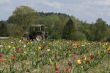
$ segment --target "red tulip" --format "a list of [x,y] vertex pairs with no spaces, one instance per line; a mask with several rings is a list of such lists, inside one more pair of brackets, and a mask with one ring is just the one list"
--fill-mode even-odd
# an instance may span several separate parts
[[67,51],[71,51],[73,49],[69,48],[68,47]]
[[23,49],[19,48],[16,48],[15,52],[18,53],[23,52]]
[[72,64],[71,61],[68,61],[68,64],[71,68]]
[[0,62],[3,62],[7,59],[2,58],[4,57],[4,54],[2,53],[0,53]]
[[60,73],[60,69],[59,65],[56,65],[55,70],[56,72],[54,73]]
[[75,52],[73,55],[73,59],[77,59],[78,57],[78,56]]
[[2,53],[0,53],[0,58],[4,56],[4,54]]
[[94,59],[94,55],[92,54],[90,54],[90,60]]
[[86,60],[86,64],[87,62],[89,65],[90,61],[91,60]]

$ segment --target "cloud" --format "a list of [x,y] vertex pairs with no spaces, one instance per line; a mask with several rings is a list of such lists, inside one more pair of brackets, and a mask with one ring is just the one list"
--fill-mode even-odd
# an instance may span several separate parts
[[2,4],[9,3],[11,1],[9,0],[0,0],[0,6]]
[[63,7],[63,3],[57,2],[52,2],[44,0],[43,3],[43,4],[53,8],[59,9]]
[[94,0],[90,1],[95,4],[100,5],[110,6],[110,0],[96,0],[92,1]]
[[94,21],[99,17],[103,18],[105,20],[110,23],[109,18],[110,20],[109,16],[110,18],[110,0],[0,0],[0,11],[1,9],[0,16],[1,16],[0,19],[7,19],[12,13],[16,8],[17,7],[23,5],[29,6],[33,8],[34,9],[39,12],[39,11],[50,12],[57,12],[64,13],[75,16],[76,17],[82,20],[93,21]]

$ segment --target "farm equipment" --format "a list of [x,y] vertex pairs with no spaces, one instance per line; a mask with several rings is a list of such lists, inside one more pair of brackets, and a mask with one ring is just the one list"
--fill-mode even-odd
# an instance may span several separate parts
[[47,38],[47,34],[48,34],[46,30],[47,27],[43,26],[45,25],[38,24],[40,25],[34,25],[30,26],[27,38],[30,40],[37,40],[38,41],[43,40]]

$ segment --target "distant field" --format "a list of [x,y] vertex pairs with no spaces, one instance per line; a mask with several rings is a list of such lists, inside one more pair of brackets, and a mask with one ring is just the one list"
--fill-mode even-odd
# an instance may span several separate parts
[[17,39],[10,39],[6,40],[0,40],[0,73],[110,73],[110,43],[106,42],[96,42],[78,41],[66,41],[62,40],[50,41],[49,40],[37,42],[38,41],[24,41]]
[[8,37],[0,37],[1,40],[10,38]]

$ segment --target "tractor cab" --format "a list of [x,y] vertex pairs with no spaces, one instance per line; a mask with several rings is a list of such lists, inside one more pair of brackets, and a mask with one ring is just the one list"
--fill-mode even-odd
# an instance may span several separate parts
[[42,40],[47,38],[47,30],[46,29],[48,28],[43,25],[39,24],[40,25],[34,25],[30,26],[29,31],[29,39],[32,40],[39,40],[37,41]]

